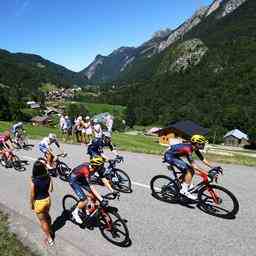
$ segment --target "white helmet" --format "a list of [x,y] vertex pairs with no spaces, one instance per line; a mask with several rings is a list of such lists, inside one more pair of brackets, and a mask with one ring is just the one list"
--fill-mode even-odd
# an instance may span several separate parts
[[57,138],[56,134],[52,133],[49,133],[48,138],[52,140],[56,140]]
[[102,133],[104,134],[103,135],[108,138],[111,138],[111,133],[107,131],[106,131]]
[[91,118],[88,116],[87,115],[85,119],[88,120]]

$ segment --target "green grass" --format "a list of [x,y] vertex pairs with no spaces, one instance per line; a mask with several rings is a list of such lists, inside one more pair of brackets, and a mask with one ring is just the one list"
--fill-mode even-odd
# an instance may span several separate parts
[[84,103],[87,108],[88,109],[90,113],[94,113],[99,114],[99,113],[108,112],[112,114],[119,113],[123,113],[125,111],[125,107],[124,106],[116,105],[105,104],[95,103]]
[[28,249],[24,247],[22,243],[17,239],[15,235],[9,232],[8,227],[8,221],[7,217],[0,212],[0,255],[3,256],[30,256],[34,255]]
[[[153,154],[162,155],[167,148],[158,144],[158,138],[141,135],[131,135],[122,133],[114,132],[113,135],[113,143],[117,145],[118,149],[126,151],[141,153]],[[244,165],[251,166],[256,166],[256,158],[254,157],[240,155],[236,154],[236,156],[227,156],[219,155],[212,153],[207,153],[206,156],[210,161],[221,163],[234,164]],[[56,133],[59,138],[63,138],[57,128],[45,127],[35,127],[30,124],[26,124],[25,128],[30,138],[34,139],[38,139],[48,135],[51,132]],[[9,122],[0,121],[0,132],[1,132],[11,127],[11,123]],[[75,141],[73,138],[73,141],[66,141],[69,143]]]
[[141,135],[131,135],[120,133],[114,133],[113,136],[113,143],[117,145],[119,149],[128,151],[141,153],[158,154],[162,154],[166,148],[166,147],[162,146],[158,144],[158,139]]

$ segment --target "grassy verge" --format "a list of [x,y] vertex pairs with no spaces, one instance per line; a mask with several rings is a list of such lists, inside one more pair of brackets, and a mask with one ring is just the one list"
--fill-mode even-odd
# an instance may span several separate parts
[[7,217],[1,213],[0,214],[0,255],[3,256],[30,256],[34,255],[27,249],[29,248],[25,248],[22,243],[18,240],[17,239],[15,235],[9,232],[8,227],[7,221]]
[[[141,135],[133,135],[121,133],[113,133],[113,141],[118,147],[118,149],[128,151],[140,153],[156,154],[161,155],[166,149],[166,147],[159,145],[157,138],[154,138]],[[206,156],[210,161],[221,163],[233,164],[237,164],[251,166],[256,166],[256,158],[248,156],[243,156],[238,154],[235,156],[227,156],[219,155],[212,153],[207,153]],[[25,127],[28,135],[34,139],[38,139],[48,135],[51,131],[52,132],[56,133],[59,138],[62,136],[57,128],[43,127],[35,127],[29,124],[28,123]],[[10,128],[11,124],[8,122],[4,122],[0,121],[0,132]],[[70,143],[76,140],[72,139],[72,140],[66,142]]]

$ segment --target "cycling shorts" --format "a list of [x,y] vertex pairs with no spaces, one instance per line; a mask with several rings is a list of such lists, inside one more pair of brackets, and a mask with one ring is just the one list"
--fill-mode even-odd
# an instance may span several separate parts
[[183,160],[173,154],[171,154],[167,152],[166,152],[164,156],[164,160],[171,165],[177,167],[181,172],[185,174],[189,169],[190,171],[192,167],[187,163]]
[[87,198],[85,193],[84,190],[87,192],[91,192],[91,190],[88,182],[87,181],[83,181],[79,180],[77,176],[71,174],[69,177],[69,183],[72,188],[77,196],[78,196],[79,200],[82,201],[86,200],[86,198]]

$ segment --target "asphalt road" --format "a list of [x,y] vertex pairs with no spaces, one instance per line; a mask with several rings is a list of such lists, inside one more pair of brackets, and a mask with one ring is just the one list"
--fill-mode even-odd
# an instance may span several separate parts
[[[133,182],[133,194],[121,194],[120,200],[113,203],[118,208],[122,217],[128,220],[128,226],[132,243],[130,247],[124,248],[117,247],[103,238],[98,230],[83,230],[68,221],[56,234],[56,242],[58,246],[58,239],[62,241],[62,246],[75,248],[74,255],[121,256],[182,255],[216,255],[220,256],[237,255],[256,255],[256,224],[255,220],[256,212],[255,200],[256,196],[255,182],[256,178],[256,168],[239,166],[223,165],[225,175],[221,177],[220,184],[232,191],[238,199],[240,204],[240,210],[235,219],[231,220],[218,218],[208,215],[196,208],[189,208],[176,204],[169,204],[158,201],[152,197],[148,185],[153,176],[159,174],[168,174],[165,165],[161,163],[161,157],[150,155],[122,152],[126,161],[119,166],[129,174]],[[33,224],[35,235],[42,239],[43,236],[34,215],[29,208],[29,191],[28,184],[32,166],[32,163],[25,172],[19,173],[12,169],[5,169],[0,166],[0,202],[21,214]],[[52,196],[53,205],[50,211],[54,221],[62,212],[62,197],[68,193],[73,193],[69,185],[58,179],[54,179],[54,192]],[[72,168],[87,159],[84,153],[86,148],[76,145],[65,145],[65,151],[69,154],[65,160]],[[37,157],[37,149],[29,151],[19,151],[18,155],[31,161]]]

